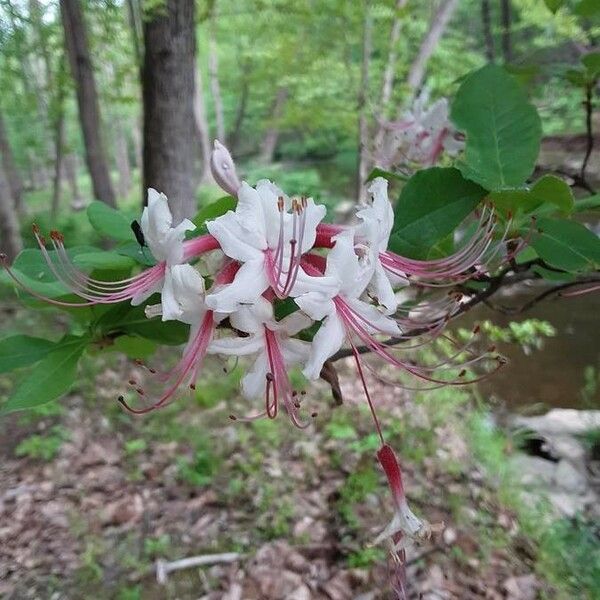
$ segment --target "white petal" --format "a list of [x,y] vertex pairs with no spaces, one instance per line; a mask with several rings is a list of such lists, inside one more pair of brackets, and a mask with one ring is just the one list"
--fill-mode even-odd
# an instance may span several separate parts
[[345,338],[345,331],[344,326],[340,318],[335,313],[325,319],[319,330],[312,341],[311,352],[309,359],[303,373],[308,379],[318,379],[322,368],[325,361],[341,348]]
[[354,231],[349,229],[335,236],[335,244],[333,248],[330,252],[327,259],[326,275],[337,277],[340,287],[341,293],[347,297],[357,297],[362,294],[370,280],[373,272],[372,268],[366,268],[361,265],[354,249]]
[[235,212],[238,221],[240,225],[250,238],[252,244],[264,250],[267,246],[266,239],[268,223],[265,220],[263,203],[260,195],[257,190],[253,188],[244,181],[241,185],[238,191],[238,200]]
[[267,246],[260,242],[259,236],[253,236],[243,229],[238,221],[237,215],[230,211],[214,220],[206,223],[209,233],[215,237],[219,243],[224,253],[231,258],[244,262],[251,260],[255,260],[263,254],[261,246]]
[[172,223],[172,215],[168,205],[168,201],[165,195],[151,188],[148,191],[148,205],[144,208],[141,219],[141,226],[144,237],[147,244],[154,257],[159,261],[166,259],[166,249],[164,245],[165,238],[171,229]]
[[156,293],[161,292],[163,285],[164,280],[162,279],[154,284],[151,288],[144,292],[140,292],[132,297],[131,304],[134,306],[138,306],[151,296]]
[[[199,322],[204,316],[206,309],[204,302],[204,280],[198,271],[192,266],[188,264],[176,265],[167,270],[171,272],[170,283],[175,301],[179,308],[179,315],[175,318],[190,325]],[[163,315],[163,320],[166,320]]]
[[360,300],[356,299],[347,299],[348,304],[361,318],[358,322],[371,334],[376,334],[399,335],[401,332],[396,321],[386,316],[375,307]]
[[310,317],[315,320],[321,320],[330,315],[335,313],[335,306],[330,297],[320,292],[310,292],[295,299],[296,304]]
[[[274,249],[278,245],[280,226],[280,213],[278,207],[278,200],[281,196],[284,200],[284,210],[287,211],[290,204],[289,199],[280,188],[268,180],[264,179],[257,182],[256,187],[256,191],[260,199],[266,231],[266,235],[268,246]],[[291,216],[286,212],[284,215],[284,222],[289,230],[288,224],[291,224]],[[291,237],[291,229],[289,235],[284,241],[288,244]]]
[[163,251],[166,255],[166,260],[169,265],[175,265],[182,262],[184,253],[183,248],[183,243],[186,231],[192,231],[196,228],[194,224],[186,218],[181,223],[167,233],[163,242]]
[[237,273],[232,283],[224,286],[221,290],[207,296],[206,301],[207,306],[216,311],[227,313],[231,313],[237,310],[241,304],[251,304],[256,302],[269,285],[265,271],[262,253],[260,259],[244,263]]
[[337,277],[327,276],[315,276],[307,275],[303,268],[300,267],[296,280],[289,293],[290,297],[296,297],[311,292],[321,292],[329,297],[333,297],[339,293],[340,287],[339,282]]
[[326,209],[324,205],[316,205],[313,199],[309,197],[304,213],[305,225],[302,240],[302,253],[304,254],[314,246],[316,235],[316,228],[325,216],[326,212]]
[[296,311],[288,315],[278,322],[278,326],[277,329],[285,331],[288,335],[292,336],[311,326],[312,322],[311,318],[299,311]]
[[177,320],[182,316],[182,310],[178,302],[174,285],[172,270],[171,268],[166,268],[164,282],[161,296],[162,312],[162,321]]
[[290,366],[306,361],[310,354],[311,344],[301,340],[292,338],[288,339],[282,340],[280,344],[282,353],[286,364]]
[[265,323],[273,323],[274,321],[272,304],[261,295],[254,304],[246,306],[240,306],[237,311],[230,315],[230,319],[231,323],[234,328],[247,333],[253,333],[260,332],[262,334]]
[[245,338],[235,337],[225,337],[213,340],[210,345],[208,351],[212,354],[218,354],[238,356],[243,356],[253,354],[260,351],[264,346],[264,338],[261,336],[250,336]]
[[380,304],[386,308],[385,313],[389,315],[394,313],[396,311],[398,304],[392,285],[383,267],[379,261],[377,262],[374,275],[369,287],[374,293]]
[[266,393],[266,376],[269,369],[267,357],[265,353],[261,352],[257,357],[252,367],[242,379],[241,384],[242,391],[244,396],[249,399],[258,398],[264,398]]

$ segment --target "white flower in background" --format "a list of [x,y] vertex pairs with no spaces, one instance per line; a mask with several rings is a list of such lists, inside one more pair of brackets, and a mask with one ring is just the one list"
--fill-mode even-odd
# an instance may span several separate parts
[[208,231],[219,243],[226,256],[242,264],[233,281],[207,297],[207,303],[211,308],[223,312],[233,312],[242,305],[256,302],[270,286],[280,298],[297,295],[305,290],[312,278],[307,276],[301,265],[302,255],[312,248],[315,242],[317,226],[327,212],[324,206],[315,204],[312,199],[290,200],[282,191],[269,181],[261,179],[254,188],[243,182],[238,191],[238,202],[235,212],[230,211],[207,224]]
[[429,97],[427,92],[423,92],[415,101],[411,109],[405,112],[400,120],[387,125],[388,132],[382,148],[378,150],[381,155],[380,162],[386,167],[408,162],[414,162],[424,166],[433,166],[444,151],[453,156],[459,153],[464,147],[464,142],[457,138],[457,132],[449,118],[449,110],[448,101],[443,97],[427,107]]
[[310,379],[317,379],[325,361],[341,348],[347,336],[358,327],[368,335],[383,333],[390,335],[399,335],[400,331],[395,321],[385,316],[374,306],[360,299],[373,276],[374,268],[372,262],[359,260],[354,248],[354,231],[348,230],[335,236],[335,245],[328,255],[325,274],[336,282],[336,286],[328,289],[311,291],[296,298],[296,302],[305,313],[315,320],[324,320],[313,340],[310,357],[304,371],[305,376]]
[[369,284],[368,289],[385,308],[386,314],[392,314],[396,311],[398,304],[393,287],[408,284],[408,279],[393,275],[386,271],[381,262],[380,254],[387,251],[388,244],[394,221],[394,213],[387,193],[388,183],[386,179],[379,177],[372,181],[368,188],[368,191],[371,201],[357,211],[357,216],[362,222],[357,231],[357,238],[364,246],[370,260],[373,264],[373,276]]
[[279,321],[274,320],[272,303],[261,297],[251,306],[244,306],[229,316],[231,324],[235,330],[250,334],[246,337],[225,337],[214,341],[210,347],[209,352],[226,355],[242,356],[256,354],[255,363],[242,379],[242,390],[245,397],[250,399],[265,398],[265,410],[260,416],[265,415],[274,418],[277,414],[279,403],[283,402],[290,417],[297,426],[301,424],[298,414],[298,405],[289,380],[288,367],[304,362],[308,357],[310,344],[292,337],[311,325],[312,321],[300,312],[296,311]]

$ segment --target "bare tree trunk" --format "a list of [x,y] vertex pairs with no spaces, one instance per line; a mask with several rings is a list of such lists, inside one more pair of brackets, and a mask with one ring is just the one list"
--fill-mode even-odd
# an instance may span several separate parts
[[437,12],[433,17],[428,31],[423,39],[416,57],[412,64],[408,74],[407,83],[411,93],[411,99],[417,93],[423,82],[428,61],[435,50],[458,4],[458,0],[443,0]]
[[369,72],[372,47],[372,20],[370,12],[370,7],[368,1],[365,4],[365,13],[363,25],[361,78],[358,96],[359,129],[358,148],[357,191],[357,197],[360,201],[364,196],[364,186],[368,173],[368,139],[369,135],[366,105],[366,100],[368,96],[369,76]]
[[131,169],[128,150],[127,140],[120,120],[116,122],[115,131],[115,158],[118,174],[118,191],[119,197],[123,198],[128,195],[132,184]]
[[0,112],[0,149],[1,167],[3,168],[10,190],[10,195],[14,203],[17,214],[21,215],[24,213],[23,196],[23,185],[22,180],[15,163],[5,127],[2,114]]
[[399,39],[401,27],[401,18],[400,11],[406,6],[407,0],[396,0],[395,11],[396,11],[391,27],[387,62],[383,77],[381,95],[377,119],[379,122],[374,140],[374,147],[376,151],[381,147],[385,133],[385,123],[386,113],[391,97],[396,70],[397,60],[397,46]]
[[199,142],[201,166],[200,177],[199,179],[201,184],[206,184],[212,182],[212,175],[210,169],[210,160],[211,148],[209,128],[206,111],[203,81],[201,72],[195,66],[194,73],[194,120],[196,132]]
[[90,173],[95,197],[111,206],[116,207],[115,198],[101,136],[101,120],[98,99],[81,3],[77,0],[60,0],[60,5],[66,46],[73,78],[75,82],[79,110],[79,114],[85,145],[87,165]]
[[71,195],[71,206],[77,209],[81,208],[84,203],[79,189],[77,180],[78,162],[76,154],[72,153],[64,157],[63,164],[64,170],[64,174],[69,184]]
[[3,169],[0,164],[0,252],[4,253],[11,262],[22,249],[22,243],[17,215],[14,206],[9,183]]
[[64,129],[64,111],[61,110],[55,121],[55,130],[54,134],[55,148],[55,159],[53,183],[53,188],[51,208],[51,217],[56,217],[59,208],[61,192],[61,176],[63,169],[63,151]]
[[495,62],[495,52],[494,43],[491,26],[490,5],[488,0],[481,0],[481,13],[483,34],[485,46],[485,51],[486,57],[489,62]]
[[240,140],[243,122],[246,114],[247,103],[249,94],[249,85],[248,78],[244,76],[240,93],[239,102],[236,113],[233,129],[228,142],[229,148],[232,154],[235,154]]
[[218,55],[216,38],[215,34],[216,26],[216,16],[213,10],[210,20],[208,24],[209,29],[208,50],[208,68],[211,91],[215,113],[217,139],[225,144],[225,129],[222,99],[218,74]]
[[142,126],[138,123],[136,118],[136,122],[131,129],[135,163],[135,168],[142,170],[143,160],[142,135],[141,130]]
[[143,36],[141,12],[138,0],[127,0],[128,19],[137,67],[141,70],[143,62]]
[[165,193],[168,197],[176,221],[195,215],[196,207],[194,177],[194,80],[196,41],[195,36],[195,0],[166,0],[161,8],[154,13],[146,16],[144,23],[144,40],[145,52],[142,84],[144,113],[143,184],[144,190],[152,187]]
[[501,0],[500,4],[501,8],[502,34],[501,38],[502,42],[502,50],[503,58],[505,63],[510,63],[512,59],[511,32],[511,4],[510,0]]
[[266,164],[271,163],[273,160],[280,132],[279,125],[279,120],[281,119],[288,96],[288,90],[284,87],[279,87],[271,111],[271,123],[265,133],[261,146],[260,160]]

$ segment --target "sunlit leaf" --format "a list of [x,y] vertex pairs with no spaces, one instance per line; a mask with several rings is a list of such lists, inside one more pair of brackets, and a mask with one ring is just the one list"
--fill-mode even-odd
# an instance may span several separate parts
[[102,202],[94,201],[87,207],[87,215],[91,224],[98,233],[103,236],[112,239],[120,241],[131,241],[134,237],[129,221],[125,215]]

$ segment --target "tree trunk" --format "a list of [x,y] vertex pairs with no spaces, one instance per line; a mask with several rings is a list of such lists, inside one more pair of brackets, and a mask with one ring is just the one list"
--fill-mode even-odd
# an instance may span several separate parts
[[249,94],[249,85],[248,78],[244,76],[240,93],[239,102],[236,113],[233,130],[230,136],[228,144],[230,152],[235,155],[240,140],[243,122],[246,114],[247,103]]
[[194,216],[196,209],[194,178],[194,77],[196,44],[195,33],[195,0],[166,0],[160,10],[146,16],[144,23],[144,63],[142,84],[144,113],[143,184],[144,190],[151,187],[166,193],[177,223],[183,218]]
[[208,68],[212,98],[214,107],[216,124],[216,137],[223,143],[225,143],[225,129],[222,99],[218,74],[218,55],[216,38],[215,34],[216,26],[216,18],[213,10],[208,26],[209,27],[208,52]]
[[0,151],[1,165],[6,176],[10,191],[10,195],[14,203],[17,214],[21,215],[24,213],[23,196],[23,183],[15,163],[5,127],[2,114],[0,112]]
[[55,218],[58,212],[60,202],[61,190],[61,177],[63,169],[63,152],[64,130],[64,111],[61,110],[55,121],[55,130],[54,134],[55,148],[55,159],[53,183],[53,188],[51,208],[51,214],[52,218]]
[[14,205],[8,180],[1,165],[0,166],[0,252],[5,253],[11,262],[23,247],[20,233],[18,220]]
[[127,141],[121,122],[117,120],[115,128],[115,158],[118,174],[118,193],[120,198],[125,198],[129,193],[132,184],[131,169],[130,165]]
[[362,48],[361,78],[358,96],[358,113],[359,117],[358,146],[357,193],[357,197],[359,201],[365,197],[364,185],[368,174],[368,167],[369,159],[368,154],[369,132],[366,107],[366,102],[368,95],[370,62],[372,49],[372,19],[368,2],[365,2],[365,13],[363,25]]
[[143,149],[141,128],[144,126],[136,121],[134,125],[131,129],[132,138],[134,154],[135,166],[136,169],[142,170],[143,162]]
[[83,207],[84,202],[79,189],[77,180],[78,162],[76,154],[70,154],[65,156],[63,161],[64,173],[70,188],[71,194],[71,206],[77,210]]
[[78,0],[60,0],[60,5],[65,38],[65,42],[72,74],[76,87],[79,115],[85,146],[87,166],[91,176],[94,195],[97,199],[106,203],[112,207],[116,206],[115,198],[101,136],[101,122],[99,105],[94,76],[81,4]]
[[483,34],[485,46],[485,52],[487,60],[493,63],[495,60],[495,52],[493,34],[492,36],[490,9],[489,0],[481,0],[481,13]]
[[200,177],[199,179],[201,184],[206,184],[212,182],[212,175],[210,169],[210,160],[211,148],[209,128],[206,112],[205,100],[203,82],[201,73],[196,66],[194,69],[194,120],[196,132],[199,141],[199,145],[201,165]]
[[288,96],[288,90],[284,87],[279,87],[271,111],[271,123],[265,133],[261,146],[260,160],[266,164],[273,162],[273,160],[280,132],[279,127],[279,120],[281,119]]
[[510,63],[512,59],[511,32],[511,5],[510,0],[501,0],[501,10],[502,32],[501,41],[502,39],[502,50],[503,58],[505,63]]
[[410,68],[407,80],[407,83],[411,93],[411,101],[417,93],[423,82],[428,61],[435,50],[458,4],[458,0],[443,0],[438,10],[433,17],[428,31],[423,39],[417,55]]
[[385,124],[386,114],[391,97],[396,70],[397,58],[397,46],[399,39],[401,27],[401,18],[400,11],[406,6],[407,0],[396,0],[395,11],[396,11],[390,32],[390,36],[388,52],[388,58],[382,81],[382,87],[378,113],[376,116],[378,123],[377,132],[374,139],[374,148],[377,153],[383,143],[385,132]]

